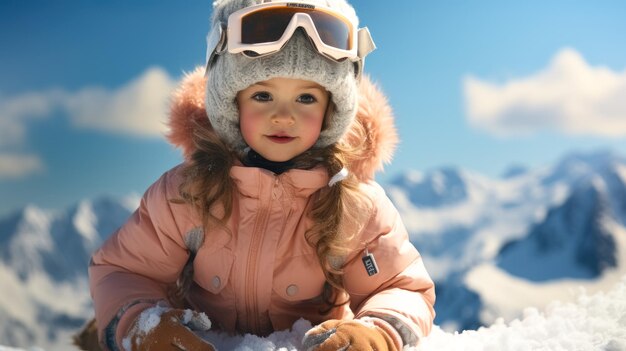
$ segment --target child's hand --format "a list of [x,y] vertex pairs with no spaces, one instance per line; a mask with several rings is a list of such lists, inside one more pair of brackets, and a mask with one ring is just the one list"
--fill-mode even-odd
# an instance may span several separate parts
[[193,331],[208,331],[212,325],[206,315],[191,310],[169,309],[164,309],[161,307],[155,307],[143,312],[136,320],[128,335],[123,341],[123,348],[127,351],[179,351],[183,350],[190,351],[215,351],[214,346],[197,336]]
[[329,320],[313,328],[306,333],[302,341],[304,350],[309,351],[332,351],[341,350],[368,351],[372,350],[383,351],[398,351],[391,337],[382,329],[372,323],[356,319],[357,320]]

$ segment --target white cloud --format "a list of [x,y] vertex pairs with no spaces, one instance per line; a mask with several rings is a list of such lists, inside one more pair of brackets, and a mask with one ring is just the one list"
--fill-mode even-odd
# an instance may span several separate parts
[[41,159],[35,155],[21,155],[7,152],[19,150],[28,144],[27,123],[32,120],[49,118],[53,112],[58,111],[65,113],[73,126],[79,129],[101,130],[109,133],[126,134],[147,137],[161,137],[166,130],[166,117],[168,113],[169,96],[177,83],[163,69],[156,67],[148,69],[140,76],[115,90],[105,89],[101,87],[86,87],[75,92],[70,92],[60,89],[54,89],[24,93],[16,96],[0,95],[0,179],[17,178],[41,171],[45,168]]
[[0,97],[0,146],[19,145],[26,141],[25,124],[28,119],[37,118],[46,118],[56,109],[65,112],[74,126],[80,128],[143,136],[161,136],[166,129],[165,123],[168,106],[168,98],[176,83],[163,69],[156,67],[148,69],[140,76],[114,91],[98,87],[87,87],[75,92],[69,92],[57,89],[39,92],[32,92],[12,97]]
[[175,86],[176,82],[168,76],[166,72],[159,68],[150,68],[144,74],[115,91],[110,91],[100,88],[86,88],[74,94],[68,94],[63,102],[64,106],[69,114],[72,121],[76,127],[83,128],[101,130],[112,132],[145,136],[161,136],[166,130],[166,120],[170,93]]
[[33,155],[28,155],[10,154],[0,154],[0,179],[18,178],[42,171],[44,168],[43,164],[37,156]]
[[579,53],[572,49],[564,49],[557,53],[547,68],[527,77],[508,81],[502,84],[488,82],[475,77],[469,76],[464,79],[464,89],[467,115],[471,124],[500,136],[525,135],[544,130],[553,130],[572,135],[591,135],[613,137],[626,137],[626,71],[616,72],[601,66],[590,66]]
[[25,125],[28,118],[40,118],[52,112],[54,106],[58,104],[64,92],[56,90],[52,90],[44,93],[35,92],[27,93],[15,97],[7,98],[0,97],[0,147],[10,145],[18,145],[24,143],[26,134]]

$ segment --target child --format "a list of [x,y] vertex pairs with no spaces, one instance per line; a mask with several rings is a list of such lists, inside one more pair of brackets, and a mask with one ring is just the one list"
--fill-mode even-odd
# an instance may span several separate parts
[[434,314],[434,286],[392,203],[373,179],[373,174],[389,156],[397,140],[385,100],[361,74],[364,57],[374,48],[367,29],[358,29],[354,9],[343,0],[268,1],[226,0],[214,2],[213,26],[209,36],[206,75],[197,72],[187,77],[174,99],[169,140],[183,148],[186,161],[166,173],[147,190],[136,213],[91,257],[90,283],[101,342],[109,350],[215,350],[195,332],[211,329],[262,335],[289,328],[301,317],[315,324],[302,341],[304,350],[399,350],[406,345],[413,346],[430,331]]

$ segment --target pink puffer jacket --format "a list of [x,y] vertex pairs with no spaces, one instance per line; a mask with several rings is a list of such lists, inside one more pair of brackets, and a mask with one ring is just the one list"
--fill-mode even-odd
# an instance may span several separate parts
[[[306,214],[317,191],[328,186],[329,176],[324,169],[302,170],[293,169],[280,175],[259,168],[235,166],[229,171],[239,190],[233,199],[234,209],[226,228],[205,229],[205,239],[194,260],[194,280],[189,301],[196,310],[205,312],[216,326],[227,331],[263,335],[290,327],[300,317],[316,323],[333,318],[347,319],[369,315],[382,318],[397,329],[405,344],[415,344],[419,338],[429,333],[434,315],[434,285],[424,267],[418,252],[408,240],[408,235],[396,210],[380,186],[371,180],[375,171],[390,157],[397,139],[392,124],[391,112],[382,94],[366,78],[362,81],[358,120],[368,131],[362,162],[349,169],[362,180],[362,189],[369,200],[360,211],[364,221],[346,256],[341,258],[345,270],[344,283],[350,297],[350,303],[325,315],[320,314],[322,289],[325,279],[314,250],[306,241],[304,234],[311,224]],[[186,241],[201,229],[201,221],[187,204],[173,204],[169,199],[179,198],[178,187],[180,183],[179,166],[167,172],[147,190],[137,211],[93,256],[89,272],[100,338],[115,338],[118,344],[134,318],[144,309],[167,298],[166,286],[175,282],[189,256]],[[169,140],[182,148],[187,158],[193,151],[190,135],[194,119],[207,124],[203,104],[204,80],[201,70],[197,70],[184,80],[174,100],[170,122],[172,129]],[[375,256],[379,273],[369,276],[362,260],[366,250]],[[349,133],[346,140],[352,143],[362,142]]]

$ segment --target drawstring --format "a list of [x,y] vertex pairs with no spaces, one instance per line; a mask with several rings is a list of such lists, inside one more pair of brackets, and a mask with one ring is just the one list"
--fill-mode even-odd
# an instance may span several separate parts
[[331,187],[336,184],[336,183],[345,179],[346,179],[349,173],[347,169],[344,166],[339,172],[332,176],[328,183],[328,186]]

